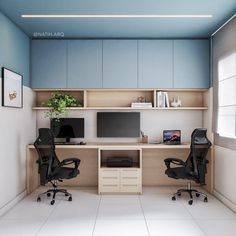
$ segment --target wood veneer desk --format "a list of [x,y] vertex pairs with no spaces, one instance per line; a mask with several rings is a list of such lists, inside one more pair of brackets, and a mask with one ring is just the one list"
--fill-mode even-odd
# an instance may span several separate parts
[[[77,157],[81,159],[80,170],[80,177],[69,180],[65,180],[61,185],[74,186],[98,186],[98,161],[100,150],[106,150],[109,154],[109,149],[112,153],[114,150],[121,153],[125,153],[125,151],[140,150],[142,157],[141,170],[142,168],[142,185],[145,186],[178,185],[186,185],[186,180],[175,180],[167,177],[164,172],[166,168],[163,160],[168,157],[176,157],[185,160],[189,153],[190,144],[173,145],[155,144],[131,143],[88,143],[85,145],[56,145],[56,152],[60,160],[61,160],[67,157]],[[38,166],[36,163],[38,157],[34,146],[31,144],[27,146],[27,192],[28,194],[35,190],[39,185]],[[210,192],[212,192],[213,186],[213,165],[212,150],[210,150],[208,158],[211,162],[208,166],[208,172],[206,178],[206,189]]]

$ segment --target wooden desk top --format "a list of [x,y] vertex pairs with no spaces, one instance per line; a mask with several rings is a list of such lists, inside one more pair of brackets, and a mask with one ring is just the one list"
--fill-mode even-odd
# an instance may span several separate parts
[[[113,142],[107,143],[102,142],[100,143],[86,143],[86,145],[56,145],[56,148],[59,149],[116,149],[114,148],[123,149],[168,149],[188,149],[190,148],[190,144],[188,143],[184,143],[180,145],[174,145],[156,144],[152,144],[146,143],[148,144],[140,143],[111,143]],[[27,146],[29,149],[33,149],[35,145],[31,144],[30,144]]]

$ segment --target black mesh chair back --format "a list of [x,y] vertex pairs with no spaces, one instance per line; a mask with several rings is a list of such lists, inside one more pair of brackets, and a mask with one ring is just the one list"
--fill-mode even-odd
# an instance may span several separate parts
[[45,185],[48,181],[50,178],[51,173],[57,168],[59,167],[59,163],[60,163],[56,155],[55,151],[54,136],[51,130],[46,128],[42,128],[40,129],[39,130],[39,135],[37,139],[34,143],[34,145],[37,151],[38,155],[38,159],[39,169],[38,169],[40,176],[40,181],[41,185]]
[[210,147],[211,147],[211,143],[208,139],[207,136],[207,130],[203,128],[199,128],[194,130],[191,136],[191,145],[190,149],[191,149],[190,153],[186,162],[186,166],[190,168],[191,168],[192,174],[192,175],[196,177],[199,183],[203,185],[205,184],[205,175],[207,171],[206,169],[206,165],[208,162],[206,158]]

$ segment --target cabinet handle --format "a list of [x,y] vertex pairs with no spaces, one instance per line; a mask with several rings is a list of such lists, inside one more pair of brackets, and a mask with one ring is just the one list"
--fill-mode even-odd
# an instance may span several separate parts
[[128,187],[137,187],[139,185],[135,184],[123,184],[123,186]]
[[140,179],[137,177],[123,177],[123,179]]
[[119,179],[116,177],[101,177],[104,179]]
[[109,184],[104,184],[101,186],[108,187],[117,187],[119,185]]

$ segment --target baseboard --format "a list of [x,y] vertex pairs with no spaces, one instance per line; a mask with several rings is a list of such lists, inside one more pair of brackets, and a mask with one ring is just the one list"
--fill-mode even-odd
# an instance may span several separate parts
[[26,196],[26,190],[24,191],[18,195],[12,200],[5,205],[1,208],[0,209],[0,216],[1,216],[11,209],[11,208]]
[[213,193],[215,197],[216,197],[221,201],[232,210],[236,213],[236,205],[231,201],[224,196],[220,193],[218,191],[214,190]]

